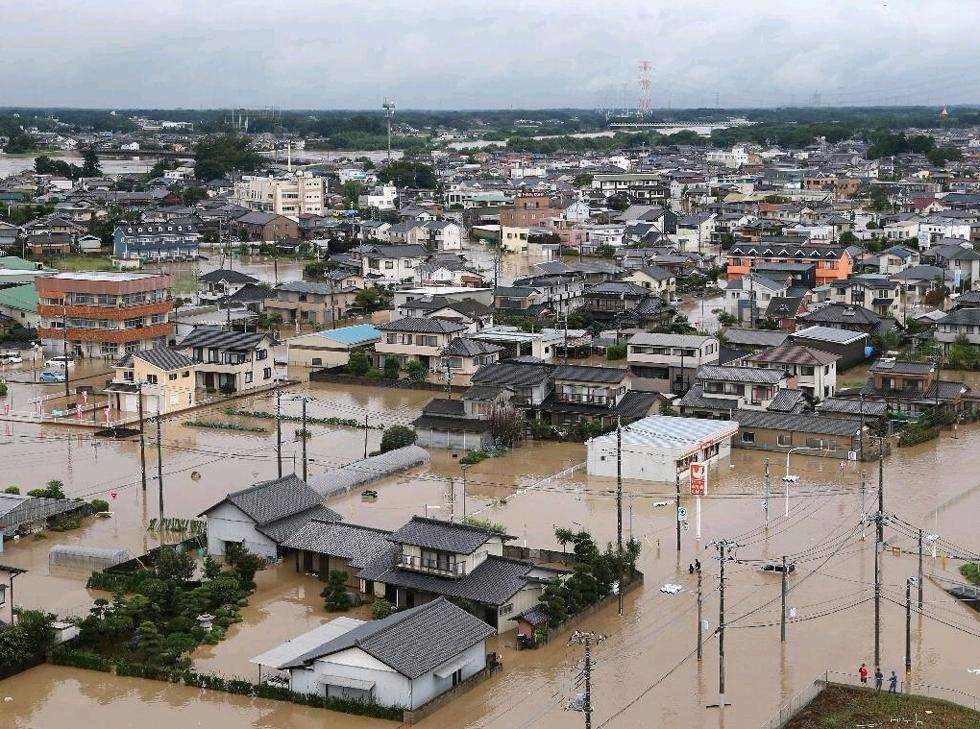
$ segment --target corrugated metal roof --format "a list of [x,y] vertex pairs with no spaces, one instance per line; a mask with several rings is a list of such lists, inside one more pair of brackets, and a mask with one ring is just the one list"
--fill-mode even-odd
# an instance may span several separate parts
[[[711,443],[723,440],[737,432],[738,423],[733,421],[723,421],[671,416],[649,416],[622,428],[622,439],[623,445],[686,449],[695,447],[702,443]],[[616,446],[617,434],[613,433],[590,439],[589,444],[593,443]]]

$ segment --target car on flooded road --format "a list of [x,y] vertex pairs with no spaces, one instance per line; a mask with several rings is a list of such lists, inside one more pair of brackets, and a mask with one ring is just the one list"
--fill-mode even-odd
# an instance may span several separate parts
[[53,383],[64,382],[66,378],[64,374],[45,371],[40,373],[39,378],[39,382],[44,383]]

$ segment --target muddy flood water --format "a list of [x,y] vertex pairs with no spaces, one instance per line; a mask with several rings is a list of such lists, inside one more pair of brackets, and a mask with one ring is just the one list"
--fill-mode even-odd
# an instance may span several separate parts
[[[767,530],[762,507],[766,453],[738,450],[709,475],[709,494],[702,502],[702,536],[696,540],[693,498],[681,498],[691,515],[676,552],[673,484],[624,483],[624,529],[641,541],[645,585],[626,596],[623,616],[611,604],[578,626],[608,636],[595,650],[593,727],[715,727],[757,729],[783,703],[825,670],[852,673],[873,656],[873,527],[861,527],[861,514],[875,509],[878,466],[792,454],[790,470],[802,478],[791,488],[788,517],[781,478],[786,466],[783,454],[768,454],[772,477]],[[380,497],[369,504],[353,492],[329,503],[350,522],[393,529],[415,514],[449,518],[452,488],[457,518],[464,512],[503,524],[518,544],[555,548],[554,526],[585,527],[603,544],[616,540],[615,482],[585,476],[583,444],[530,443],[468,468],[464,477],[455,452],[433,450],[431,463],[373,484]],[[68,615],[85,615],[95,595],[84,587],[85,576],[48,570],[47,555],[52,545],[69,543],[143,551],[160,540],[144,526],[158,511],[156,432],[147,431],[148,491],[142,491],[138,444],[93,438],[90,431],[5,422],[0,433],[1,487],[18,484],[24,492],[54,478],[64,481],[67,496],[108,499],[113,518],[87,521],[79,530],[8,542],[0,561],[29,570],[17,578],[16,603]],[[42,666],[1,682],[0,727],[71,729],[81,725],[113,729],[138,726],[265,727],[384,727],[383,721],[68,668]],[[973,552],[980,550],[980,428],[971,425],[914,448],[897,450],[885,460],[885,509],[898,517],[884,532],[890,547],[882,556],[884,595],[882,618],[883,670],[902,672],[904,646],[904,585],[916,571],[914,529],[921,527]],[[274,396],[265,393],[170,419],[162,428],[164,514],[169,517],[194,517],[226,494],[277,474],[274,422],[228,415],[226,408],[274,411]],[[580,727],[583,715],[564,710],[575,691],[581,648],[560,635],[539,650],[517,652],[512,631],[490,641],[487,648],[502,654],[503,669],[422,722],[422,727]],[[335,617],[323,610],[320,582],[282,563],[257,574],[258,588],[224,642],[199,648],[192,657],[198,669],[256,678],[250,657]],[[314,383],[290,388],[314,396],[309,415],[368,419],[369,429],[312,425],[307,454],[311,473],[359,459],[379,446],[380,426],[411,421],[434,393]],[[978,616],[926,579],[923,615],[913,614],[913,681],[980,694],[980,645]],[[726,563],[726,709],[708,708],[718,700],[718,563],[709,542],[723,537],[737,542],[736,561]],[[786,555],[797,561],[786,605],[794,609],[785,644],[779,642],[780,576],[759,570],[760,561]],[[696,582],[686,567],[697,557],[704,566],[704,658],[696,661]],[[284,423],[283,471],[302,470],[294,422]],[[247,423],[270,432],[244,433],[199,429],[181,423],[190,419]],[[952,575],[959,562],[944,559],[942,547],[925,561],[926,574]],[[12,383],[11,394],[19,398],[35,385]],[[668,582],[683,586],[677,595],[659,591]],[[299,414],[299,403],[287,402],[287,414]]]

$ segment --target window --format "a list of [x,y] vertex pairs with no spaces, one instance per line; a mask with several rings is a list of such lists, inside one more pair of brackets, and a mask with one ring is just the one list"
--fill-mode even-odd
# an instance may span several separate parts
[[787,447],[792,445],[792,434],[779,434],[777,437],[777,442],[779,446],[787,446]]
[[247,383],[251,383],[253,379],[253,377],[252,372],[245,372],[244,375],[244,382]]
[[397,344],[398,335],[395,333],[388,333],[386,336],[386,343],[391,344]]
[[814,449],[823,449],[825,446],[824,440],[815,438],[809,437],[806,440],[806,447]]
[[170,381],[174,381],[178,379],[178,374],[176,373],[172,373],[168,374],[168,380]]
[[402,334],[401,339],[401,343],[404,345],[411,345],[413,340],[411,334]]
[[148,384],[157,384],[158,380],[157,375],[153,374],[148,374],[146,380]]
[[385,264],[385,269],[393,269],[394,267],[394,262],[389,260],[388,260],[384,262]]
[[311,359],[311,364],[314,366],[322,366],[322,358],[318,357],[315,357]]
[[6,603],[6,597],[7,585],[0,584],[0,607]]
[[267,367],[263,369],[263,379],[270,379],[272,375],[272,369],[271,367]]
[[257,361],[266,359],[268,355],[268,350],[266,349],[256,350],[255,358]]
[[751,431],[743,431],[741,434],[741,442],[749,444],[755,444],[755,433]]
[[183,377],[186,378],[190,376],[190,370],[186,370],[181,373],[182,378]]

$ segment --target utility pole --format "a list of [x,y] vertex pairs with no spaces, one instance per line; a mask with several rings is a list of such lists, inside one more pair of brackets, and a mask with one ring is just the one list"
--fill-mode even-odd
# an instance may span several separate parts
[[764,494],[763,504],[765,524],[767,531],[769,524],[769,506],[770,484],[770,463],[768,458],[766,458],[765,463]]
[[618,572],[619,587],[618,592],[618,610],[621,617],[624,613],[624,604],[622,578],[623,578],[622,565],[623,551],[622,532],[622,438],[621,419],[617,416],[617,489],[616,493],[617,507],[617,549],[618,563],[619,567]]
[[906,583],[906,600],[905,605],[906,609],[905,632],[905,668],[906,676],[910,675],[912,666],[911,661],[911,585],[915,578],[913,577],[908,577]]
[[277,441],[276,445],[277,459],[277,476],[281,479],[283,475],[282,464],[282,445],[281,414],[281,391],[277,387],[276,394],[276,427]]
[[918,559],[917,582],[917,601],[919,610],[921,610],[923,605],[923,531],[920,527],[918,531]]
[[164,503],[162,472],[161,421],[161,417],[158,410],[156,418],[157,462],[158,494],[159,518],[159,526],[161,530],[161,541],[163,538]]
[[[874,660],[876,667],[880,665],[880,631],[881,627],[880,620],[881,613],[880,608],[881,579],[880,576],[880,558],[881,542],[879,537],[875,545],[874,568]],[[879,535],[881,530],[881,515],[879,512],[876,516]]]
[[63,302],[63,314],[62,318],[63,330],[63,348],[65,384],[65,397],[70,398],[69,379],[70,370],[68,360],[68,347],[67,324],[67,311],[66,306]]
[[722,709],[725,707],[725,664],[724,660],[725,600],[725,563],[729,557],[728,552],[735,544],[726,540],[719,540],[711,544],[719,550],[720,571],[719,576],[719,621],[717,630],[718,638],[719,662],[719,700],[717,706]]
[[[675,504],[676,538],[676,549],[679,554],[681,551],[681,526],[680,511],[681,507],[680,480],[679,472],[676,472],[675,475]],[[676,471],[676,462],[675,464],[675,471]]]
[[697,569],[697,660],[700,662],[703,656],[702,643],[703,624],[702,615],[702,572],[700,568]]
[[786,606],[787,584],[787,558],[784,554],[782,558],[781,591],[781,615],[780,630],[781,642],[785,644],[786,636]]
[[452,392],[451,388],[452,384],[452,375],[450,359],[448,356],[445,359],[445,372],[446,390],[448,399],[452,400]]
[[451,524],[455,522],[455,485],[453,476],[449,476],[449,500],[450,520]]
[[307,396],[301,396],[301,417],[302,423],[301,427],[302,449],[302,479],[305,484],[307,481],[307,442],[308,438],[307,425]]
[[141,464],[141,483],[144,494],[144,500],[147,487],[146,460],[145,447],[145,438],[144,415],[142,392],[143,381],[137,382],[138,405],[139,429],[140,462]]
[[576,644],[582,644],[584,653],[582,675],[584,679],[584,701],[580,710],[585,714],[585,729],[592,729],[592,714],[593,708],[591,700],[591,671],[592,667],[591,650],[592,646],[605,640],[605,636],[590,632],[576,631],[569,640],[569,645]]
[[368,415],[369,414],[365,413],[364,420],[364,440],[363,457],[366,459],[368,456]]

